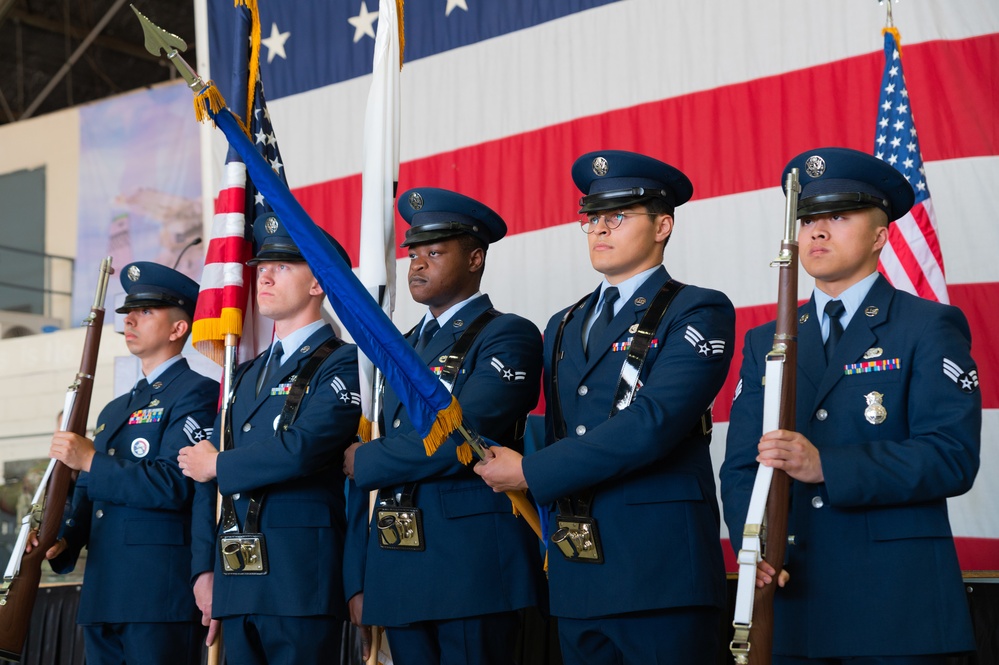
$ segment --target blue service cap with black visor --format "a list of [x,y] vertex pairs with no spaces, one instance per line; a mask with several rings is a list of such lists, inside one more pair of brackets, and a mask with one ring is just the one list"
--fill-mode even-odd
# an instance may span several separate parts
[[[254,256],[245,263],[251,267],[266,261],[297,262],[307,262],[284,225],[275,213],[270,212],[260,215],[253,223],[254,249]],[[336,250],[347,266],[351,266],[352,262],[346,251],[326,230],[320,229]]]
[[115,310],[118,314],[125,314],[130,310],[144,308],[178,307],[193,319],[199,292],[199,285],[191,278],[175,270],[153,262],[138,261],[127,264],[120,273],[120,281],[126,295],[122,305]]
[[638,153],[616,150],[604,150],[584,154],[575,161],[572,168],[572,179],[583,195],[579,201],[579,213],[585,213],[625,208],[654,199],[662,199],[671,210],[689,200],[693,193],[693,187],[688,177],[680,170],[659,160]]
[[789,161],[782,175],[782,188],[786,189],[786,179],[792,168],[798,168],[801,191],[799,195],[797,213],[798,218],[874,207],[883,210],[891,222],[905,215],[913,205],[915,198],[914,191],[905,176],[893,166],[874,156],[857,150],[835,147],[824,147],[803,152]]
[[445,239],[464,234],[470,235],[489,245],[505,236],[507,227],[503,219],[489,207],[474,199],[446,189],[427,187],[418,187],[406,191],[399,197],[397,206],[400,214],[411,228],[406,231],[403,247]]

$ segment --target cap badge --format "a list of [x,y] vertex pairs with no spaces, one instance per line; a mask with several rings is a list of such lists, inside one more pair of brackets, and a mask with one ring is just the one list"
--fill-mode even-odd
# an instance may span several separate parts
[[609,165],[607,160],[601,156],[595,157],[592,162],[592,171],[598,176],[605,176],[609,170]]
[[629,334],[634,334],[638,331],[639,325],[637,323],[630,326],[628,330]]
[[462,319],[458,319],[453,322],[453,327],[458,328],[459,328],[463,327],[464,323]]
[[157,407],[160,403],[161,402],[157,399],[153,399],[149,404],[148,406],[153,407]]
[[865,315],[868,317],[872,317],[876,316],[879,312],[878,308],[874,306],[870,306],[865,309]]
[[444,363],[447,361],[448,357],[447,355],[443,355],[438,358],[438,362]]
[[799,321],[800,324],[803,324],[807,322],[809,318],[809,314],[805,313],[800,316]]
[[419,210],[423,208],[424,202],[423,197],[417,192],[412,192],[408,198],[409,205],[415,210]]
[[127,276],[130,281],[135,282],[139,280],[141,273],[140,269],[137,266],[133,265],[129,267],[127,272]]
[[638,297],[634,300],[634,304],[637,306],[641,306],[645,304],[647,302],[646,298],[642,297]]
[[868,405],[864,412],[865,419],[870,423],[876,425],[883,423],[887,416],[887,412],[881,403],[884,395],[876,391],[866,394],[865,399]]
[[304,354],[309,352],[311,348],[311,346],[309,345],[305,345],[300,349],[300,353]]
[[883,353],[883,349],[880,347],[873,347],[866,350],[863,356],[863,359],[868,360],[868,359],[880,357]]
[[279,229],[279,224],[277,218],[272,216],[267,219],[264,226],[265,231],[269,234],[274,234]]
[[805,166],[806,173],[813,178],[817,178],[823,175],[826,169],[826,164],[824,159],[816,154],[806,159]]
[[163,387],[163,383],[159,381],[157,381],[153,383],[151,387],[156,390],[158,390],[162,388]]

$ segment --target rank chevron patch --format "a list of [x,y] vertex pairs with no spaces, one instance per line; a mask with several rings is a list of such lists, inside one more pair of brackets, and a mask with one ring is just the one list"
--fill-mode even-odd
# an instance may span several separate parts
[[945,357],[942,364],[943,373],[955,383],[963,392],[972,393],[979,388],[979,381],[976,368],[966,372],[953,361]]
[[515,370],[504,365],[497,357],[492,357],[490,364],[500,375],[502,379],[509,382],[518,381],[524,381],[526,378],[526,371]]
[[707,340],[697,329],[690,325],[688,325],[685,332],[685,340],[689,342],[696,350],[698,354],[704,357],[723,354],[725,349],[725,341],[721,339]]
[[213,432],[213,427],[203,428],[193,417],[188,416],[183,426],[183,430],[189,440],[193,445],[203,440],[208,440],[211,436]]
[[361,405],[361,398],[359,393],[349,391],[340,377],[336,376],[331,384],[331,386],[341,402],[348,404]]

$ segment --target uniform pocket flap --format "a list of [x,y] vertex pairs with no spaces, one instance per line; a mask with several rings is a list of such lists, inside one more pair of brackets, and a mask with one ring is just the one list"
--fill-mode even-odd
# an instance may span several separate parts
[[508,512],[512,510],[510,501],[505,494],[495,492],[483,483],[480,487],[466,487],[450,489],[442,489],[440,495],[443,515],[449,519],[481,514]]
[[875,541],[880,541],[915,538],[952,538],[952,533],[947,515],[946,504],[942,502],[940,504],[890,507],[872,510],[868,513],[868,525],[870,538]]
[[324,503],[313,501],[269,501],[265,499],[261,511],[261,523],[263,527],[271,528],[320,527],[328,527],[332,525],[330,507]]
[[189,543],[187,536],[189,531],[181,520],[155,519],[130,519],[125,521],[125,545],[185,545]]
[[695,476],[689,474],[675,473],[663,473],[643,477],[629,482],[625,489],[625,500],[627,504],[644,504],[677,501],[699,501],[703,499],[703,494]]

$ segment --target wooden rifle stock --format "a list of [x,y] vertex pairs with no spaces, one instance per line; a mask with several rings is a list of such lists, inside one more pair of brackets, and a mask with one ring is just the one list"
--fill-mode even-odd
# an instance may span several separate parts
[[[778,300],[775,333],[771,354],[783,354],[783,364],[778,421],[778,429],[794,431],[795,427],[798,321],[798,262],[797,225],[797,195],[799,187],[796,169],[788,177],[784,235],[779,256],[773,264],[779,266]],[[752,646],[749,652],[749,665],[771,665],[774,618],[774,597],[778,586],[777,581],[782,571],[788,539],[788,519],[791,480],[784,470],[774,469],[766,506],[766,521],[763,552],[765,560],[776,570],[772,583],[756,590],[751,634]]]
[[[71,478],[72,470],[64,464],[54,460],[45,491],[44,508],[33,504],[32,513],[41,513],[36,535],[38,544],[29,552],[14,551],[12,557],[20,557],[19,571],[12,578],[5,575],[0,594],[0,657],[19,662],[30,622],[41,576],[41,567],[47,551],[57,542]],[[104,304],[109,276],[113,273],[110,256],[101,262],[98,286],[93,307],[84,322],[87,329],[79,373],[68,391],[75,394],[65,430],[85,436],[104,318]]]

